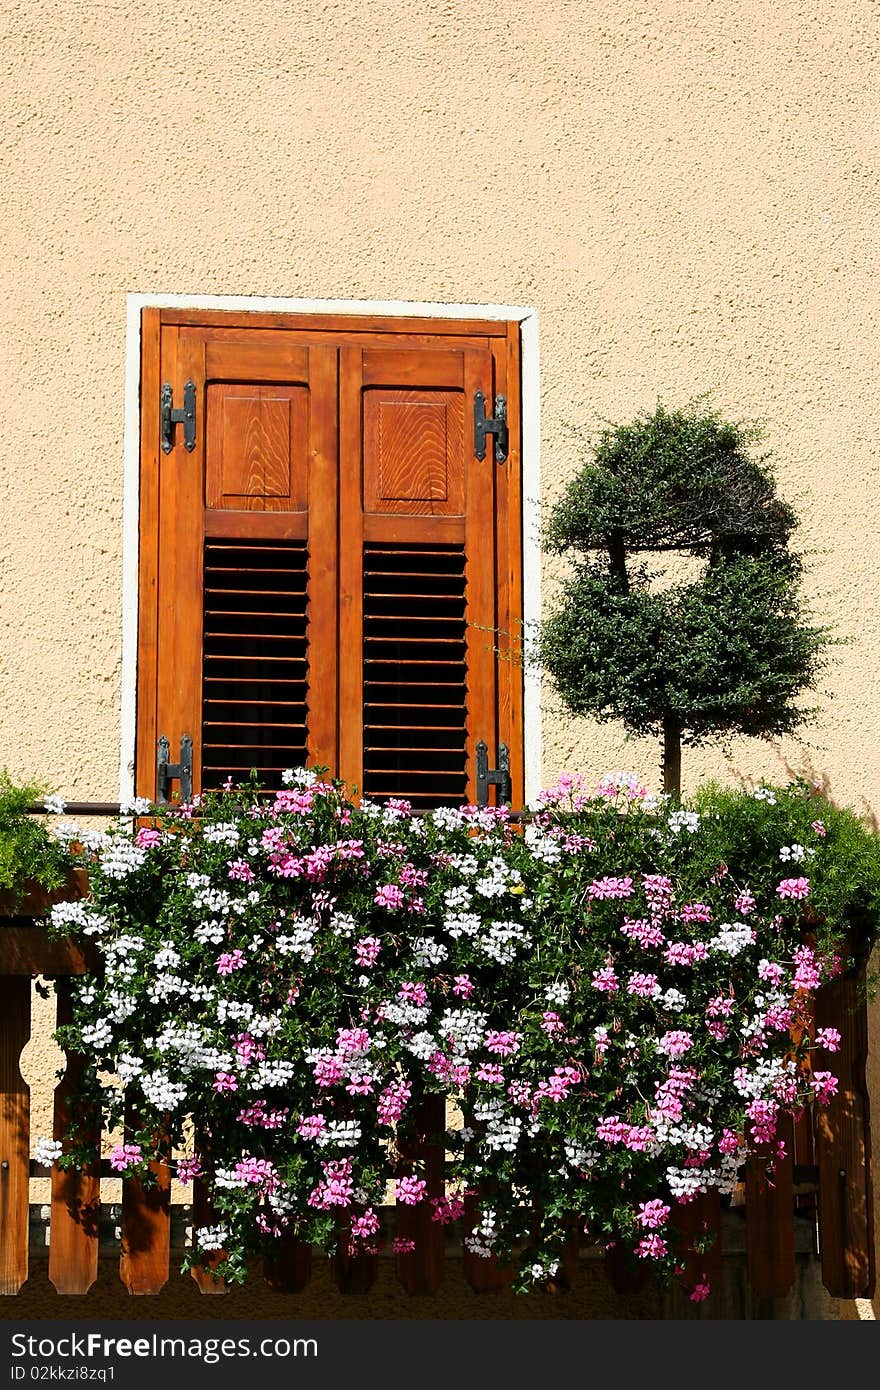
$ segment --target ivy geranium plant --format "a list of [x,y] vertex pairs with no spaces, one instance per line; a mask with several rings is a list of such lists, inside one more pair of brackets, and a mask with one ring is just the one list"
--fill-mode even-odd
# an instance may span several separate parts
[[[233,1282],[286,1231],[333,1251],[342,1232],[355,1251],[376,1249],[388,1183],[398,1205],[428,1204],[437,1222],[461,1221],[470,1195],[465,1239],[472,1253],[514,1262],[520,1290],[551,1279],[574,1227],[600,1243],[622,1242],[634,1260],[667,1276],[682,1269],[676,1216],[700,1192],[730,1193],[754,1144],[779,1144],[779,1116],[828,1101],[837,1084],[829,1063],[840,1035],[804,1031],[816,989],[871,941],[880,909],[878,840],[849,812],[838,811],[809,786],[702,794],[681,807],[618,773],[591,789],[577,776],[542,794],[524,828],[512,825],[505,809],[443,808],[418,817],[405,802],[354,804],[340,784],[297,769],[274,796],[250,786],[207,795],[192,806],[135,807],[149,822],[81,833],[92,896],[53,908],[53,930],[87,936],[100,948],[104,974],[75,982],[75,1018],[58,1039],[93,1059],[87,1084],[113,1127],[137,1115],[111,1157],[115,1170],[148,1178],[148,1162],[172,1154],[179,1180],[204,1182],[215,1214],[197,1229],[194,1258]],[[420,1164],[398,1165],[422,1097],[444,1095],[461,1117],[439,1141],[448,1151],[445,1192],[429,1192]],[[70,1167],[95,1156],[75,1126],[64,1142],[40,1150]]]
[[0,773],[0,905],[4,911],[12,913],[21,908],[35,887],[50,892],[63,886],[73,860],[64,838],[50,832],[44,816],[34,816],[30,808],[43,800],[48,811],[63,811],[63,803],[57,795],[48,793],[37,783],[17,783],[4,768]]

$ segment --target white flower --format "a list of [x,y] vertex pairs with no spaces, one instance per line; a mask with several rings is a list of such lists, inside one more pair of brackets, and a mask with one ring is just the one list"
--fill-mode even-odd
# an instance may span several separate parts
[[120,816],[131,815],[142,816],[148,813],[151,809],[153,804],[148,797],[132,796],[122,800],[120,804]]
[[146,851],[133,843],[120,837],[114,837],[105,844],[100,855],[100,861],[103,872],[109,877],[119,880],[124,879],[141,868],[146,859]]
[[413,944],[413,964],[420,968],[440,965],[448,956],[448,951],[445,945],[429,937],[422,937]]
[[437,1043],[432,1034],[425,1030],[416,1034],[408,1041],[404,1041],[404,1047],[420,1060],[427,1061],[437,1049]]
[[146,1099],[160,1110],[174,1111],[187,1097],[187,1086],[181,1082],[173,1082],[165,1072],[143,1073],[140,1078],[140,1085]]
[[62,1154],[62,1142],[44,1137],[40,1137],[35,1141],[34,1152],[34,1157],[37,1164],[46,1167],[51,1167]]
[[732,957],[738,956],[740,952],[755,942],[756,938],[755,930],[746,923],[725,923],[719,924],[719,931],[708,943],[710,950],[724,953]]
[[217,1251],[222,1250],[228,1239],[228,1228],[221,1224],[214,1226],[205,1226],[196,1228],[195,1234],[198,1247],[205,1251]]
[[799,843],[795,843],[790,846],[783,846],[779,852],[779,857],[782,862],[802,862],[806,857],[807,852],[804,846]]
[[459,885],[445,892],[444,897],[445,905],[449,912],[459,912],[467,909],[471,906],[472,897],[469,889],[463,885]]
[[685,995],[675,988],[668,988],[661,997],[660,1002],[665,1010],[675,1013],[681,1012],[687,1003]]
[[238,827],[233,822],[220,822],[212,824],[205,825],[203,829],[203,838],[210,843],[222,844],[232,847],[236,846],[240,839],[240,833]]
[[669,814],[668,825],[671,832],[676,835],[683,829],[693,834],[699,830],[700,816],[697,812],[682,810],[674,810]]
[[284,785],[288,786],[307,787],[314,785],[317,780],[317,774],[314,770],[303,767],[287,769],[282,772],[281,779]]
[[357,1121],[330,1121],[324,1131],[318,1136],[317,1143],[319,1147],[326,1147],[330,1145],[343,1149],[356,1147],[360,1140],[362,1131],[361,1126]]
[[771,789],[764,786],[761,786],[752,793],[754,799],[765,802],[769,805],[776,805],[776,798]]
[[558,864],[562,858],[562,848],[559,840],[547,834],[542,828],[534,824],[529,824],[524,831],[524,840],[534,858],[548,865]]
[[457,940],[463,935],[470,937],[474,937],[481,928],[481,920],[478,915],[471,913],[453,913],[445,917],[443,925],[448,935]]
[[58,793],[50,793],[45,796],[43,800],[43,805],[47,813],[55,815],[60,815],[64,813],[67,805]]
[[545,998],[546,1002],[560,1006],[564,1006],[569,1000],[571,993],[570,987],[564,981],[556,981],[545,989]]

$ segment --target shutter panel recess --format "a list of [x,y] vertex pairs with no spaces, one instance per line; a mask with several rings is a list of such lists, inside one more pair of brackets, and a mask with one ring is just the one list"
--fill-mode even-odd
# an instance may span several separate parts
[[306,666],[307,654],[306,613],[307,553],[303,543],[276,541],[209,540],[205,542],[204,591],[202,735],[202,790],[217,789],[230,774],[238,782],[255,768],[264,784],[279,787],[282,769],[306,764]]
[[[520,614],[519,337],[514,324],[148,309],[142,314],[140,524],[136,791],[156,796],[156,739],[166,736],[175,762],[182,736],[192,737],[194,792],[246,779],[252,768],[271,789],[290,765],[325,767],[368,798],[407,798],[418,810],[475,800],[475,745],[485,739],[492,764],[500,741],[510,748],[514,803],[522,801],[522,677],[517,660],[499,660],[496,649],[514,646]],[[473,427],[477,392],[491,415],[500,394],[507,398],[510,447],[506,461],[495,461],[493,442],[477,460]],[[175,411],[189,400],[189,420],[160,420],[163,385]]]
[[421,809],[465,800],[467,791],[465,601],[464,553],[461,547],[367,546],[364,553],[363,632],[364,695],[363,714],[364,794],[371,798],[404,797]]

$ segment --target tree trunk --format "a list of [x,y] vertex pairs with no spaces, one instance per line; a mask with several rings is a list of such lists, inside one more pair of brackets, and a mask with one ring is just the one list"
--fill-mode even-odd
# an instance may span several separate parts
[[681,737],[682,729],[681,720],[670,714],[666,714],[663,723],[663,760],[662,764],[663,780],[663,792],[679,796],[681,788]]

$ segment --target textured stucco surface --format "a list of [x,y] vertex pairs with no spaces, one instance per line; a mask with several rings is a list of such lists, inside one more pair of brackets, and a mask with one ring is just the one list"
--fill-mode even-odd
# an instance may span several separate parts
[[[82,798],[116,795],[120,729],[122,421],[126,292],[244,294],[529,304],[540,313],[544,499],[552,498],[578,462],[573,432],[709,390],[723,411],[764,421],[784,492],[801,510],[813,609],[843,637],[809,741],[685,755],[685,780],[812,771],[844,802],[880,808],[880,760],[874,679],[880,648],[880,602],[873,565],[880,501],[875,405],[880,318],[876,229],[880,215],[876,130],[880,15],[871,0],[671,0],[465,4],[463,0],[266,0],[258,6],[199,0],[187,5],[7,0],[2,17],[3,252],[0,261],[0,357],[4,427],[0,450],[0,764]],[[626,744],[615,730],[562,719],[546,700],[544,770],[635,767],[654,780],[658,755],[650,742]],[[880,1036],[871,1075],[880,1107]]]

